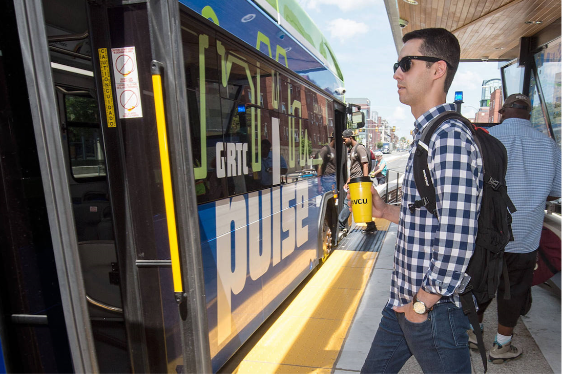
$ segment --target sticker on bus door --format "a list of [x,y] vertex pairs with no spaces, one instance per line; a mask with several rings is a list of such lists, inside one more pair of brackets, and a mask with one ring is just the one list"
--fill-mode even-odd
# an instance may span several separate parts
[[138,118],[143,116],[142,112],[141,99],[139,85],[135,47],[126,47],[122,48],[111,48],[116,90],[116,94],[118,105],[120,118]]

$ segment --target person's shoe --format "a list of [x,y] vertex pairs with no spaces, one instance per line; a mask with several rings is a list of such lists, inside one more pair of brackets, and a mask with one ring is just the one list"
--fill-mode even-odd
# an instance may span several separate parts
[[522,350],[512,345],[511,342],[504,344],[503,346],[496,342],[494,342],[493,347],[490,351],[489,356],[489,361],[495,364],[501,364],[509,360],[515,359],[519,358],[522,354]]
[[367,233],[376,232],[377,230],[376,224],[373,221],[372,224],[367,224],[366,228],[362,231]]
[[348,231],[346,228],[340,228],[338,236],[339,236],[339,240],[340,239],[346,236]]
[[468,340],[469,348],[473,350],[478,350],[478,347],[477,338],[473,330],[471,329],[470,329],[467,331],[468,335]]

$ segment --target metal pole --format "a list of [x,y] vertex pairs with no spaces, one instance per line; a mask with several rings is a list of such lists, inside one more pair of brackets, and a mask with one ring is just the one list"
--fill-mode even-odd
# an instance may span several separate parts
[[163,63],[162,82],[167,99],[164,104],[165,108],[170,150],[170,161],[173,166],[172,171],[173,189],[178,230],[178,241],[182,274],[183,296],[178,309],[182,334],[183,371],[189,373],[211,373],[212,369],[203,272],[201,243],[198,220],[192,218],[198,216],[194,176],[192,155],[189,146],[191,142],[189,128],[189,120],[183,61],[179,4],[178,0],[163,0],[148,2],[151,25],[151,40],[153,59]]
[[[386,183],[386,187],[385,202],[388,203],[388,199],[389,187],[389,180],[387,180]],[[391,173],[386,173],[389,174]]]
[[396,202],[400,202],[398,200],[398,188],[400,181],[400,173],[396,172]]

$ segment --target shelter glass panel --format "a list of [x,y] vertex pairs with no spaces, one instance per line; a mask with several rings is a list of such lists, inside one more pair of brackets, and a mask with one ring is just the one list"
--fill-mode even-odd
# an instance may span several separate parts
[[560,145],[561,139],[561,59],[561,43],[560,38],[549,44],[534,56],[537,69],[537,74],[546,108],[554,133],[556,142]]
[[530,120],[534,128],[548,136],[550,136],[547,124],[545,120],[545,113],[543,112],[540,100],[534,72],[531,76],[530,82],[529,97],[531,100],[532,105],[531,118]]
[[503,68],[502,67],[503,79],[505,86],[504,98],[507,98],[509,95],[523,92],[524,68],[517,65],[516,61],[513,63]]

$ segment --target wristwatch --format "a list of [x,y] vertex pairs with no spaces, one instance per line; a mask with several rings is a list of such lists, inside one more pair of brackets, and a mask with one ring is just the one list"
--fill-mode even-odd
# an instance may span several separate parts
[[417,295],[415,295],[413,301],[413,308],[415,313],[422,315],[428,313],[434,307],[429,308],[428,309],[424,302],[417,299]]

